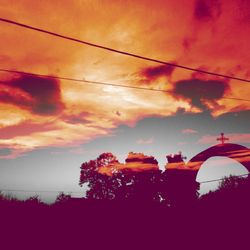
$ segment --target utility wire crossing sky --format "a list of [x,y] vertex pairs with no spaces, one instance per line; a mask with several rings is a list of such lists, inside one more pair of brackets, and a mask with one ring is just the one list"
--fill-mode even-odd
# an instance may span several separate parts
[[143,56],[124,51],[118,50],[113,48],[107,47],[97,44],[92,43],[82,40],[64,35],[56,33],[36,27],[17,22],[12,20],[1,18],[0,17],[0,21],[25,28],[44,33],[64,39],[70,40],[74,42],[81,43],[90,46],[116,53],[137,58],[140,59],[149,61],[174,67],[176,67],[191,71],[217,76],[226,78],[240,81],[245,82],[250,82],[250,80],[242,78],[231,76],[203,70],[199,69],[197,69],[182,65],[172,63],[163,61],[156,59]]
[[[33,192],[31,193],[35,192],[39,192],[43,193],[41,192],[50,193],[65,193],[78,194],[82,194],[82,192],[70,191],[54,190],[30,190],[14,189],[0,189],[3,192]],[[224,178],[218,178],[220,179],[215,179],[204,181],[198,182],[201,184],[215,182],[216,182],[226,179]],[[246,174],[238,175],[234,175],[234,177],[244,177],[249,175],[250,173],[248,173]]]
[[[5,72],[22,74],[27,75],[33,76],[44,77],[54,79],[64,80],[71,81],[82,82],[90,84],[103,85],[116,87],[120,87],[134,89],[143,90],[160,92],[171,93],[171,91],[164,90],[160,89],[149,88],[133,86],[129,85],[113,84],[114,83],[100,82],[87,80],[81,79],[77,79],[66,77],[55,76],[51,76],[47,75],[34,73],[21,71],[8,69],[0,69],[1,72]],[[250,99],[244,99],[235,97],[227,96],[229,97],[225,96],[220,99],[238,100],[241,101],[249,101],[250,103]]]

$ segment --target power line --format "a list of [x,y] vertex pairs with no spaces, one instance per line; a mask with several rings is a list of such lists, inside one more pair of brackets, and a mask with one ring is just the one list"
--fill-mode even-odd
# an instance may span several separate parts
[[1,69],[0,67],[0,71],[3,72],[15,73],[28,75],[33,76],[43,77],[50,78],[54,79],[71,81],[88,83],[89,84],[104,85],[118,87],[131,88],[133,89],[148,90],[160,92],[171,92],[166,90],[165,90],[141,87],[128,85],[117,84],[109,83],[105,82],[93,81],[82,79],[78,79],[74,78],[57,76],[53,76],[42,74],[33,73],[21,71],[5,69]]
[[[171,91],[167,90],[158,89],[142,87],[127,85],[120,84],[116,84],[105,82],[93,81],[81,79],[71,78],[69,77],[53,76],[42,74],[33,73],[15,70],[5,69],[0,68],[0,72],[16,73],[21,74],[33,76],[44,77],[54,79],[70,81],[79,82],[83,82],[89,84],[102,85],[109,86],[126,88],[142,90],[159,92],[172,93]],[[246,101],[250,102],[250,99],[245,99],[234,97],[229,96],[226,96],[221,98],[221,99],[225,99],[242,101]]]
[[[70,191],[54,190],[30,190],[14,189],[1,189],[0,187],[0,192],[16,192],[37,193],[61,193],[78,194],[83,194],[83,192]],[[214,179],[206,181],[198,182],[201,183],[206,183],[215,182],[223,180],[228,177],[222,177],[224,178]],[[250,173],[246,173],[248,174],[244,174],[235,176],[232,177],[241,177],[248,176]]]
[[[198,182],[201,183],[207,183],[219,181],[224,180],[226,177],[218,179],[214,179],[206,181]],[[235,176],[232,177],[241,177],[248,176],[250,173],[246,173],[248,174],[244,174]]]
[[0,187],[0,193],[3,192],[23,192],[30,193],[28,192],[33,193],[62,193],[77,194],[83,194],[83,192],[70,191],[54,190],[31,190],[15,189],[1,189]]
[[0,18],[0,21],[14,25],[24,28],[36,31],[54,36],[64,39],[72,41],[78,43],[85,44],[85,45],[101,49],[120,54],[127,56],[133,57],[135,58],[153,62],[174,67],[180,68],[186,70],[193,71],[205,74],[227,78],[244,82],[250,82],[250,80],[242,78],[218,73],[194,68],[187,66],[168,62],[136,54],[120,50],[89,42],[75,38],[57,33],[43,29],[25,24],[11,20],[3,18]]

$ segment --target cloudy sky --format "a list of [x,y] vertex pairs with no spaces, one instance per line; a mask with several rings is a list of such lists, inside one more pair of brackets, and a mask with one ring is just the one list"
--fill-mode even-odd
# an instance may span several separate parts
[[[222,131],[229,137],[231,142],[250,147],[250,101],[236,100],[230,98],[250,99],[250,83],[208,75],[137,59],[86,46],[5,23],[0,22],[1,39],[0,68],[23,71],[52,76],[66,77],[165,90],[167,92],[160,92],[90,84],[42,77],[0,72],[0,189],[67,190],[79,191],[79,167],[82,162],[95,158],[102,152],[112,151],[122,163],[130,151],[141,152],[155,156],[162,169],[166,163],[166,154],[181,152],[189,159],[199,152],[216,143],[216,137]],[[1,17],[116,49],[208,71],[249,79],[250,75],[249,35],[250,29],[250,6],[248,0],[219,0],[171,1],[156,0],[130,1],[126,0],[38,1],[25,0],[13,1],[3,0],[0,9]]]

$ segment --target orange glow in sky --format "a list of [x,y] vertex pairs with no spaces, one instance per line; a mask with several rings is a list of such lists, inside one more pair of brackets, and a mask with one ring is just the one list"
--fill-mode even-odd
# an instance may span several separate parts
[[[8,155],[0,155],[0,158],[13,158],[35,149],[54,146],[59,147],[79,145],[101,136],[112,136],[112,130],[122,124],[133,126],[140,120],[147,117],[162,117],[171,116],[181,109],[186,112],[195,113],[202,112],[206,107],[215,116],[232,111],[241,111],[250,109],[250,102],[221,98],[227,96],[249,99],[249,90],[246,92],[246,83],[192,72],[177,68],[171,69],[161,65],[93,48],[0,22],[1,38],[0,68],[10,69],[49,75],[83,79],[167,90],[168,93],[114,87],[30,77],[0,72],[0,147],[12,149],[12,153]],[[250,70],[249,15],[244,5],[246,1],[189,1],[167,1],[161,0],[125,1],[88,1],[38,1],[28,0],[10,1],[4,0],[0,8],[0,17],[9,19],[58,33],[121,50],[205,70],[250,79]],[[185,92],[186,80],[199,79],[188,88],[202,98],[192,101],[193,96]],[[206,88],[197,88],[197,84]]]

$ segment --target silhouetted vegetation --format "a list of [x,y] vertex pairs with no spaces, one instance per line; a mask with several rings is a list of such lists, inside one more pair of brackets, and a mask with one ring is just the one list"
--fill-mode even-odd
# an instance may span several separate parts
[[[16,232],[20,240],[7,242],[19,245],[21,240],[27,238],[27,231],[32,239],[36,239],[35,244],[42,244],[45,237],[55,243],[55,247],[62,246],[71,249],[81,244],[89,248],[117,248],[121,245],[127,248],[132,246],[137,248],[146,247],[153,249],[159,249],[162,245],[187,247],[188,242],[192,241],[196,242],[203,237],[211,234],[207,243],[207,238],[201,240],[200,244],[208,243],[218,235],[220,240],[225,235],[223,242],[224,248],[230,234],[235,238],[237,232],[242,238],[245,232],[243,227],[250,224],[248,216],[250,206],[249,202],[250,194],[250,178],[244,178],[234,177],[226,178],[222,181],[218,190],[207,194],[199,198],[197,192],[200,184],[193,182],[196,171],[176,169],[165,171],[152,167],[145,170],[145,166],[134,171],[126,164],[117,169],[113,166],[119,162],[111,153],[104,153],[96,159],[82,164],[81,168],[80,185],[87,183],[89,188],[85,198],[74,198],[63,193],[59,194],[54,204],[45,204],[36,196],[30,198],[25,201],[21,201],[11,196],[0,195],[0,210],[2,233],[6,237]],[[146,163],[138,159],[143,164],[158,164],[148,157]],[[97,171],[103,166],[106,174]],[[106,167],[113,167],[112,171],[107,171]],[[239,240],[235,246],[235,250],[239,246]],[[70,241],[66,240],[71,235]]]
[[[125,178],[134,181],[132,186],[126,185],[122,188],[112,190],[117,198],[113,199],[106,195],[106,191],[98,192],[98,197],[103,194],[106,199],[95,199],[94,189],[90,192],[91,198],[73,198],[64,194],[60,194],[55,203],[50,205],[41,203],[37,196],[25,201],[20,201],[10,197],[0,196],[1,228],[2,242],[7,239],[8,249],[20,247],[21,242],[25,242],[25,248],[32,247],[37,244],[45,250],[47,246],[54,247],[65,247],[69,249],[76,248],[83,245],[89,249],[99,249],[104,247],[110,249],[116,249],[121,243],[123,247],[128,248],[132,246],[137,249],[147,247],[157,249],[165,245],[171,247],[192,247],[206,243],[206,247],[211,241],[222,242],[221,246],[226,247],[228,242],[228,236],[238,240],[235,244],[230,242],[230,247],[238,248],[243,241],[247,231],[243,228],[250,223],[248,216],[249,208],[249,179],[237,179],[233,177],[222,182],[220,189],[199,199],[192,191],[194,187],[186,188],[181,196],[181,190],[168,190],[172,183],[164,184],[162,180],[162,174],[151,183],[153,173],[137,173]],[[166,188],[166,193],[162,192],[163,198],[157,200],[158,188],[162,189]],[[165,200],[165,195],[171,200],[172,207]],[[106,185],[102,183],[104,191]],[[15,234],[15,241],[11,238]],[[208,234],[210,239],[207,243]],[[107,179],[109,184],[111,179]],[[128,192],[129,197],[125,196]]]
[[[144,159],[137,159],[135,153],[135,158],[126,159],[126,163],[122,168],[116,167],[116,164],[119,164],[117,158],[110,153],[103,153],[96,160],[92,160],[88,162],[83,163],[81,167],[80,184],[88,183],[89,188],[86,195],[86,199],[112,200],[124,202],[130,202],[134,205],[144,202],[149,203],[161,203],[162,205],[173,206],[190,206],[197,200],[198,196],[199,183],[193,182],[195,178],[196,172],[192,171],[176,170],[161,171],[158,166],[158,163],[154,158],[145,156],[143,154]],[[137,167],[135,171],[134,168],[129,168],[126,164],[136,161]],[[147,163],[157,166],[154,168],[145,169],[144,167]],[[105,166],[106,172],[100,173]],[[106,170],[110,168],[113,170]]]
[[225,207],[228,209],[232,209],[233,210],[238,209],[242,209],[242,211],[249,208],[250,204],[250,177],[247,177],[247,178],[231,176],[231,177],[223,179],[220,184],[218,189],[217,190],[213,192],[209,192],[209,193],[201,197],[200,202],[206,204],[207,202],[211,206],[217,205]]
[[[236,177],[232,176],[221,181],[218,190],[209,193],[199,198],[198,195],[199,183],[193,181],[197,173],[196,171],[180,169],[170,169],[163,171],[158,168],[158,162],[152,157],[132,153],[132,157],[126,159],[126,163],[122,165],[112,153],[103,153],[97,159],[86,162],[81,165],[80,180],[79,185],[87,183],[88,187],[85,198],[80,198],[76,199],[63,193],[59,194],[54,204],[48,205],[42,202],[38,196],[34,196],[24,201],[20,201],[10,195],[4,195],[0,192],[0,204],[2,209],[6,205],[12,204],[21,207],[46,207],[61,206],[73,203],[82,204],[123,204],[135,207],[146,206],[159,206],[165,209],[171,208],[172,210],[182,208],[199,207],[203,204],[224,204],[238,206],[242,204],[247,205],[249,202],[250,184],[249,177],[245,178]],[[130,163],[136,163],[136,167],[130,168]]]

